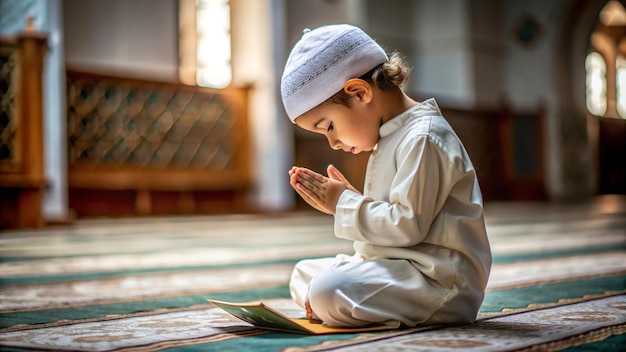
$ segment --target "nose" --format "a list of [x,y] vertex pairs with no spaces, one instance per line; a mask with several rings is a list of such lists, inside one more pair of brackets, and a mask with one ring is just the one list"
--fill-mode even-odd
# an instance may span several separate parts
[[335,150],[339,150],[341,147],[341,143],[339,143],[339,141],[331,139],[330,135],[327,134],[326,136],[330,147]]

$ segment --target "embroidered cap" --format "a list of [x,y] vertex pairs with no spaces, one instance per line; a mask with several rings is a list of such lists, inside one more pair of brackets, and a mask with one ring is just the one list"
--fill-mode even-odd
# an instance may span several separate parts
[[341,90],[347,80],[361,76],[377,66],[388,60],[386,53],[375,41],[359,28],[346,24],[322,26],[313,30],[305,29],[301,39],[296,43],[289,56],[283,74],[281,82],[281,93],[284,106],[290,119],[293,123],[296,118],[320,104]]

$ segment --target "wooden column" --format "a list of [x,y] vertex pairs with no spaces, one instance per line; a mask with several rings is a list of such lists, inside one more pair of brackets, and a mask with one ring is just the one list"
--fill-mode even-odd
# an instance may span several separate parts
[[21,192],[18,207],[18,227],[44,227],[44,222],[42,211],[42,194],[45,187],[44,164],[44,152],[43,148],[44,140],[43,93],[43,74],[44,60],[47,49],[47,37],[39,32],[26,31],[18,34],[17,39],[20,50],[20,91],[18,96],[19,102],[19,112],[22,124],[19,129],[22,134],[22,154],[24,158],[23,171],[28,181],[28,187]]
[[44,60],[47,49],[47,36],[41,32],[30,30],[25,30],[9,40],[4,42],[17,51],[15,68],[15,80],[11,83],[14,94],[15,113],[10,117],[16,125],[14,150],[10,151],[15,157],[13,168],[0,171],[0,186],[11,199],[4,199],[2,203],[3,210],[13,215],[8,220],[4,218],[4,223],[0,227],[19,228],[38,228],[43,227],[45,223],[42,212],[42,197],[46,184],[44,173],[44,148],[43,87],[43,76]]

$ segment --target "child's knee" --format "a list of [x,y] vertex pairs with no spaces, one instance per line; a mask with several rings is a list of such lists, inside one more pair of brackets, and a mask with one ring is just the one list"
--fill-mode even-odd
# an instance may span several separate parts
[[333,276],[329,270],[318,275],[311,280],[308,293],[310,302],[315,305],[321,307],[327,306],[333,303],[334,297],[337,293],[341,291],[341,282],[334,274]]
[[308,295],[311,308],[316,316],[328,324],[336,326],[349,325],[360,325],[363,323],[353,319],[352,312],[355,304],[350,297],[348,288],[351,286],[350,278],[345,275],[340,271],[336,272],[332,270],[328,270],[316,276],[310,283]]

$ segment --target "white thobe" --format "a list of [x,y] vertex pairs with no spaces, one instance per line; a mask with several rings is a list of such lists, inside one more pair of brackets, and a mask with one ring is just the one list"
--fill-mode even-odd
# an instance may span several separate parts
[[474,168],[461,142],[441,113],[434,99],[430,99],[413,107],[383,124],[379,131],[380,138],[368,161],[363,195],[347,190],[341,194],[334,217],[334,231],[336,237],[353,241],[355,254],[350,256],[341,254],[334,258],[308,259],[296,264],[290,282],[290,291],[295,301],[302,306],[307,295],[315,315],[329,325],[340,326],[356,326],[383,322],[398,321],[409,326],[434,323],[458,323],[474,321],[482,301],[491,266],[491,253],[485,225],[482,198]]

